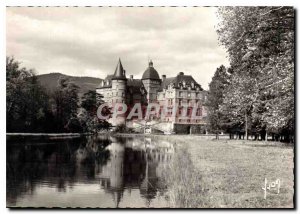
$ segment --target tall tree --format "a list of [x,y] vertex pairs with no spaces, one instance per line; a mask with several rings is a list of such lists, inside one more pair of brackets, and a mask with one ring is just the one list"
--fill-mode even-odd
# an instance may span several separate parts
[[209,90],[207,103],[208,109],[208,118],[211,131],[216,133],[216,137],[218,140],[219,132],[225,128],[224,114],[223,113],[220,108],[223,103],[223,101],[225,90],[229,83],[229,75],[226,70],[225,66],[221,65],[216,71],[209,86]]
[[37,79],[33,71],[20,66],[20,62],[16,61],[13,57],[6,57],[6,104],[7,126],[7,132],[37,132],[46,131],[44,122],[49,114],[49,107],[48,98],[49,98],[44,89],[37,80]]
[[[104,103],[103,99],[103,95],[99,94],[95,91],[88,91],[88,92],[84,94],[82,98],[81,103],[82,110],[80,116],[81,120],[84,125],[84,126],[88,132],[96,132],[103,129],[108,129],[112,126],[111,125],[107,120],[100,120],[97,116],[97,110],[100,105]],[[106,108],[102,111],[106,111],[107,116],[108,115],[110,114],[110,108]]]
[[[236,106],[232,111],[232,115],[236,114],[236,119],[247,127],[249,119],[253,125],[259,123],[260,131],[272,131],[287,128],[293,133],[294,103],[294,18],[294,9],[291,7],[223,7],[219,9],[218,14],[221,20],[218,31],[220,42],[227,48],[233,73],[230,89],[228,91],[228,95],[224,102],[227,106],[231,104]],[[244,118],[243,123],[241,118]]]
[[[54,102],[54,112],[55,114],[58,127],[58,131],[73,131],[75,130],[70,130],[70,124],[79,124],[77,120],[77,116],[79,107],[79,95],[78,97],[79,86],[72,82],[67,78],[62,77],[58,80],[58,84],[57,88],[54,92],[53,96]],[[76,128],[76,133],[79,129],[80,128]]]

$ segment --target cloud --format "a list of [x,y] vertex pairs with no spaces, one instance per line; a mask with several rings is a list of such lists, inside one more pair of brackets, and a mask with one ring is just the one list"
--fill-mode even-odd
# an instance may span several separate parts
[[173,76],[181,71],[192,75],[206,89],[217,67],[223,64],[228,65],[225,50],[218,45],[218,41],[214,26],[217,21],[214,8],[199,7],[81,7],[8,7],[7,12],[7,55],[14,55],[16,59],[22,61],[24,66],[35,69],[38,74],[54,72],[61,72],[69,75],[86,76],[91,76],[103,78],[114,71],[118,58],[121,57],[122,63],[128,74],[133,74],[136,78],[140,77],[147,66],[148,57],[153,59],[155,68],[162,75]]

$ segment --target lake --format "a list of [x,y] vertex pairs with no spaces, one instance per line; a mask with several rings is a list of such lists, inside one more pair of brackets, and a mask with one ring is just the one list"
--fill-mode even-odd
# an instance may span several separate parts
[[147,137],[121,138],[109,136],[88,137],[68,139],[58,139],[52,140],[27,138],[7,141],[7,207],[70,207],[113,208],[118,207],[122,208],[129,207],[168,207],[168,200],[166,196],[167,186],[164,180],[164,170],[172,158],[174,151],[173,145],[166,141],[158,141]]

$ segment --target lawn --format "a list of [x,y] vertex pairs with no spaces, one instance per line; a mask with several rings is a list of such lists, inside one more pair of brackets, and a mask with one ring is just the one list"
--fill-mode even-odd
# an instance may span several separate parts
[[[171,200],[171,206],[176,207],[205,207],[228,208],[293,208],[294,184],[293,164],[294,152],[293,145],[276,142],[230,140],[203,140],[196,136],[161,136],[176,144],[176,153],[172,164],[168,173],[170,188],[169,193]],[[269,183],[280,179],[279,195],[276,188],[267,191],[266,199],[264,199],[264,193],[265,177]]]

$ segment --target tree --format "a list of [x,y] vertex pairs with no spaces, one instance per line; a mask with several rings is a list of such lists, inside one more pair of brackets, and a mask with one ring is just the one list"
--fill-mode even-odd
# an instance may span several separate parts
[[226,70],[225,66],[221,65],[216,71],[209,86],[208,101],[207,100],[208,112],[208,119],[211,130],[216,133],[216,137],[218,140],[219,133],[221,130],[225,128],[223,123],[224,123],[225,116],[221,110],[220,108],[223,102],[225,90],[226,88],[229,84],[229,75]]
[[46,127],[44,122],[45,122],[50,114],[49,104],[48,100],[49,98],[44,88],[40,84],[37,79],[33,71],[25,68],[20,67],[20,62],[16,61],[13,57],[6,57],[6,104],[7,126],[7,132],[34,132],[47,131]]
[[59,132],[64,131],[72,131],[68,125],[68,124],[72,124],[70,120],[74,121],[77,117],[79,106],[79,98],[78,96],[79,86],[72,82],[67,78],[63,77],[58,80],[58,84],[57,88],[54,92],[53,96],[54,104],[54,114],[56,118],[57,127],[57,131]]
[[[111,125],[107,120],[100,120],[97,116],[97,110],[100,105],[104,103],[102,95],[97,93],[96,91],[90,91],[92,90],[89,91],[83,95],[81,103],[82,110],[80,116],[82,122],[86,128],[85,130],[89,132],[96,132],[103,129],[108,129],[112,126]],[[110,115],[110,109],[108,108],[103,109],[106,111],[106,115]]]
[[97,109],[100,105],[104,103],[103,98],[103,96],[99,94],[95,91],[90,90],[84,94],[82,98],[81,105],[82,109],[83,108],[92,115],[96,115]]
[[294,61],[294,9],[291,7],[220,7],[218,13],[221,20],[218,30],[219,40],[226,47],[233,72],[230,85],[223,108],[229,110],[231,105],[230,115],[240,124],[244,124],[246,133],[249,122],[260,128],[261,133],[269,131],[288,129],[291,134],[294,128]]

